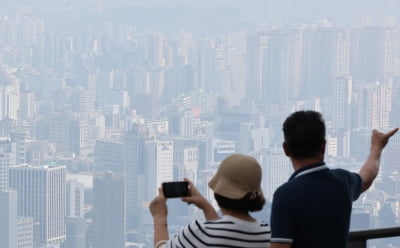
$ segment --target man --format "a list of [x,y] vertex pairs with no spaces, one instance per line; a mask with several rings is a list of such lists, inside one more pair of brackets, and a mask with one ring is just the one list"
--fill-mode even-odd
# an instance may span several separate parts
[[358,173],[353,173],[340,169],[331,169],[324,164],[324,156],[326,143],[325,136],[325,124],[320,113],[313,111],[300,111],[294,113],[287,118],[283,125],[284,139],[283,148],[285,153],[290,159],[295,171],[288,181],[276,190],[272,203],[271,224],[272,233],[271,238],[271,248],[343,248],[347,247],[349,226],[352,204],[359,196],[363,192],[369,188],[377,175],[379,169],[381,153],[392,135],[397,132],[398,128],[394,129],[387,133],[383,133],[373,130],[371,140],[370,152],[366,161]]
[[195,188],[193,184],[189,181],[190,196],[182,198],[183,201],[194,204],[198,207],[203,210],[207,222],[197,220],[184,228],[181,232],[170,239],[167,227],[167,212],[166,200],[161,191],[157,197],[150,203],[150,210],[153,217],[154,225],[154,247],[157,248],[165,247],[169,248],[174,247],[194,247],[198,248],[207,247],[235,247],[260,248],[269,247],[270,241],[270,229],[268,225],[257,220],[252,217],[248,212],[258,211],[263,208],[265,201],[261,188],[261,168],[258,162],[254,158],[247,156],[238,154],[234,154],[226,158],[221,164],[216,173],[209,183],[209,187],[214,191],[214,195],[222,213],[220,218],[214,209],[210,204]]

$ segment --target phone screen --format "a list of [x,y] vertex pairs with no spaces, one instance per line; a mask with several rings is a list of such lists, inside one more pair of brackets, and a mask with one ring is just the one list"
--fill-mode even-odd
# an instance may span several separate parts
[[183,197],[188,196],[189,192],[188,186],[188,182],[184,181],[178,181],[174,182],[166,182],[162,184],[162,187],[163,193],[166,198]]

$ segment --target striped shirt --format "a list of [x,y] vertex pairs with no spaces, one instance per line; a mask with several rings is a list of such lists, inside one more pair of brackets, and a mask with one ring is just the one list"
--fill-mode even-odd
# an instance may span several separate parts
[[271,233],[269,225],[258,221],[252,222],[241,220],[231,216],[225,215],[218,219],[206,222],[201,222],[197,220],[184,228],[181,232],[170,239],[164,247],[167,248],[187,248],[194,247],[198,248],[205,247],[218,247],[241,248],[245,247],[248,248],[253,248],[270,247],[270,237]]

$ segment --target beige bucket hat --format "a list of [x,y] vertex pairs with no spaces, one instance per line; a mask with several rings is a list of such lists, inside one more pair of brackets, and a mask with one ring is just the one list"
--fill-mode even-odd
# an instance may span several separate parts
[[257,195],[263,197],[263,193],[261,188],[262,170],[257,160],[249,156],[238,154],[233,154],[223,160],[214,176],[210,181],[208,185],[214,192],[224,197],[231,199],[241,199],[248,193],[253,193],[255,197]]

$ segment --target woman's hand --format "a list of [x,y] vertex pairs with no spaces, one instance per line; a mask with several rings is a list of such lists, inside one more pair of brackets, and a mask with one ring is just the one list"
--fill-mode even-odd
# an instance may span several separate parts
[[166,199],[163,194],[162,190],[159,187],[159,193],[152,201],[149,206],[151,214],[152,215],[154,220],[165,220],[164,223],[158,223],[161,224],[166,224],[166,219],[168,212],[167,206],[166,203]]
[[184,180],[188,182],[189,186],[189,196],[185,197],[182,198],[182,201],[186,202],[189,204],[193,204],[197,206],[198,208],[203,210],[206,220],[210,220],[218,218],[218,216],[215,210],[207,199],[201,195],[201,194],[194,185],[191,181],[186,178]]

